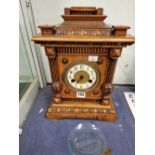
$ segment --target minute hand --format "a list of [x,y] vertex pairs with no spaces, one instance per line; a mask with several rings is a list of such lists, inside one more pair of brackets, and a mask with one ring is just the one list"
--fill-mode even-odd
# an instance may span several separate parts
[[83,78],[83,76],[80,76],[80,77],[77,81],[78,84]]

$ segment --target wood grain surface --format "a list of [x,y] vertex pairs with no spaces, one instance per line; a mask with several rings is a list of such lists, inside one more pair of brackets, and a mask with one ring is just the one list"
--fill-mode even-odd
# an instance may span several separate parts
[[[121,55],[123,47],[134,44],[135,38],[132,36],[127,34],[127,30],[130,28],[129,26],[119,25],[112,26],[105,23],[104,19],[108,16],[104,15],[104,8],[88,7],[72,7],[70,8],[65,8],[62,16],[65,21],[58,25],[48,25],[38,26],[41,30],[41,34],[32,37],[32,41],[43,46],[44,46],[46,55],[48,57],[52,80],[53,80],[52,86],[52,90],[54,95],[49,104],[48,110],[46,114],[47,118],[53,119],[70,118],[95,119],[107,121],[112,121],[116,120],[117,116],[114,105],[112,99],[110,95],[113,88],[112,83],[117,62],[118,59]],[[69,68],[76,64],[86,64],[92,67],[96,71],[97,75],[97,82],[90,89],[84,90],[85,96],[81,97],[77,96],[78,90],[70,86],[67,80],[66,74]],[[90,61],[89,59],[90,55],[92,58],[93,56],[97,57],[97,61]]]

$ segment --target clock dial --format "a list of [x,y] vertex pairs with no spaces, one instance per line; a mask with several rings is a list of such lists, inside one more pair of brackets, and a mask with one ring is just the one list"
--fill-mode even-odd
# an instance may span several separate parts
[[71,87],[77,90],[81,90],[82,91],[87,90],[93,87],[97,83],[98,79],[98,74],[93,67],[87,64],[77,64],[75,65],[74,65],[67,70],[67,74],[66,75],[67,81]]

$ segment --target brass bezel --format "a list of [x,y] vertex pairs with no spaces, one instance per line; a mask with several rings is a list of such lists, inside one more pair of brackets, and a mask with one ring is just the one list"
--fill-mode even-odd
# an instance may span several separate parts
[[[72,90],[76,91],[75,92],[79,91],[80,92],[87,92],[93,90],[98,84],[100,80],[100,74],[98,68],[93,64],[89,62],[85,62],[80,60],[81,61],[74,62],[68,65],[64,72],[64,76],[62,77],[64,77],[64,81],[68,87]],[[95,79],[97,79],[93,86],[87,89],[81,90],[82,89],[77,89],[70,85],[70,84],[67,79],[67,74],[69,70],[72,66],[79,65],[77,64],[82,64],[87,65],[92,67],[96,73],[97,78]]]

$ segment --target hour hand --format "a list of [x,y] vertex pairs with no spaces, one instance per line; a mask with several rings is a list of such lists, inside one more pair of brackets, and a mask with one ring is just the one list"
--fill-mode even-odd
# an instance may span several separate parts
[[79,78],[77,81],[78,84],[83,78],[84,78],[81,74]]

